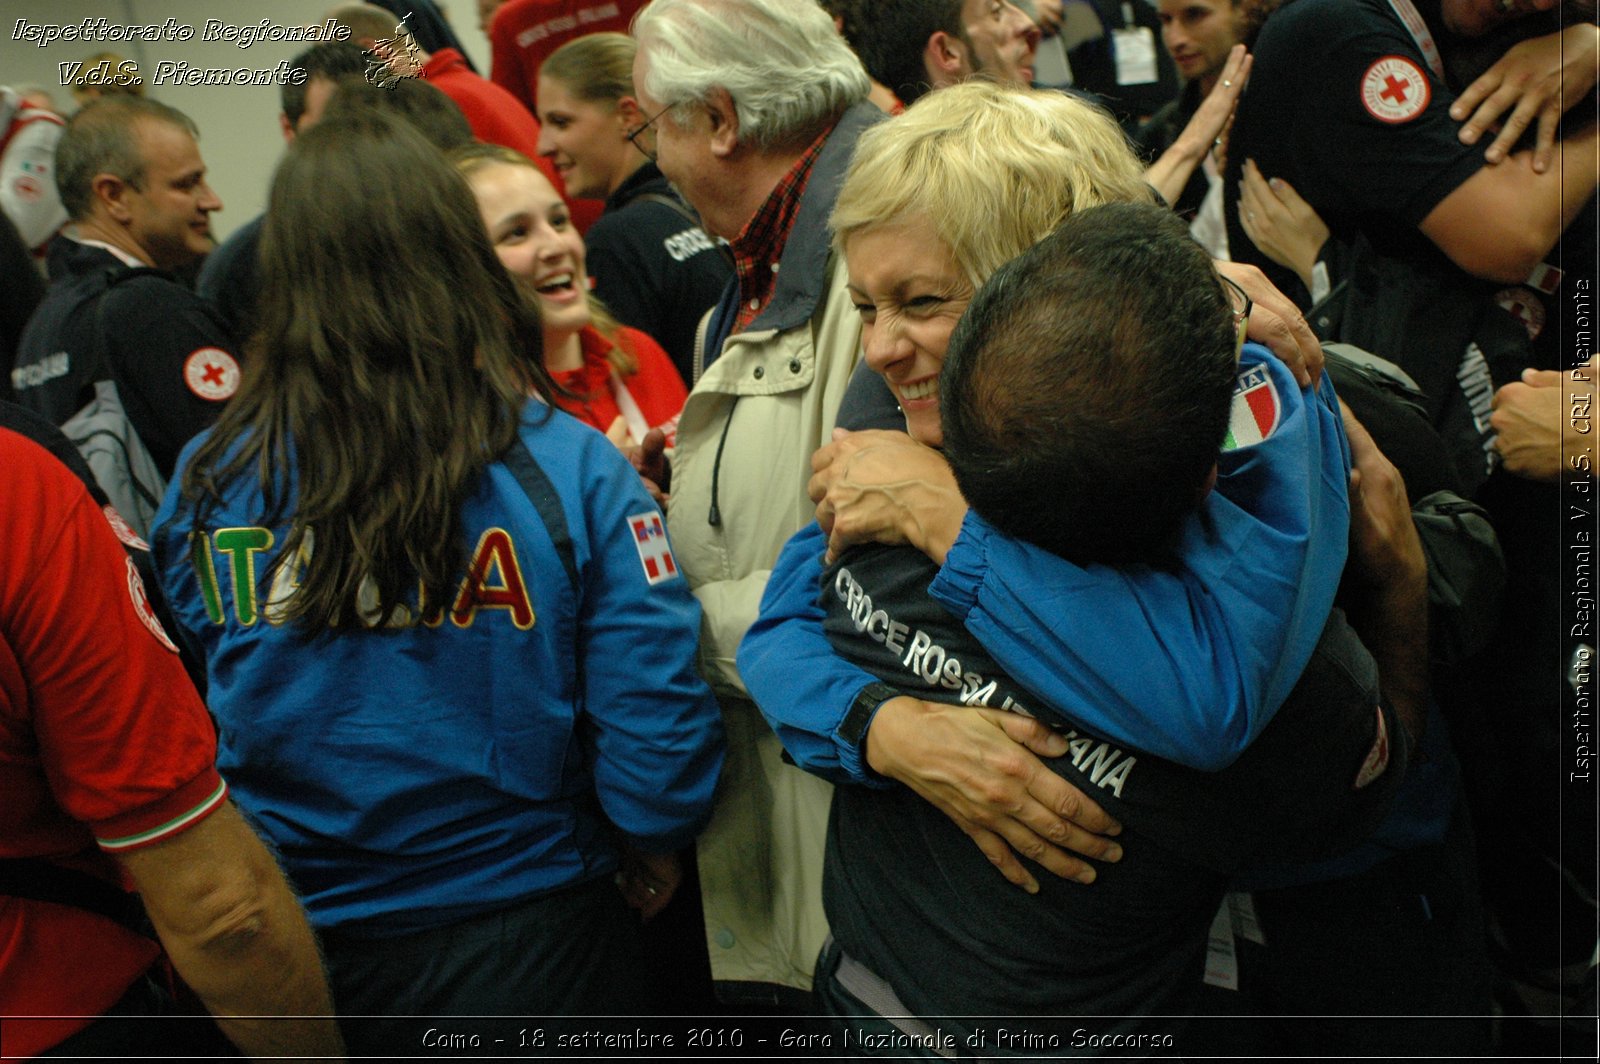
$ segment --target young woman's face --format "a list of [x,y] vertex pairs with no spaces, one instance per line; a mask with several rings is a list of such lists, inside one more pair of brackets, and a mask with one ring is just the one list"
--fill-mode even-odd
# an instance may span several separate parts
[[567,205],[546,178],[535,167],[494,162],[472,173],[469,181],[478,202],[480,213],[502,264],[537,300],[547,345],[590,324],[584,242],[572,224]]
[[578,98],[561,80],[540,76],[537,92],[541,133],[538,147],[540,153],[551,160],[571,196],[589,198],[605,198],[645,159],[627,140],[626,116],[619,106]]
[[919,442],[936,447],[942,445],[942,424],[939,409],[939,376],[953,330],[974,294],[970,284],[955,262],[948,246],[923,215],[881,227],[863,230],[847,238],[844,247],[850,295],[861,317],[863,351],[869,367],[884,377],[904,413],[908,433]]

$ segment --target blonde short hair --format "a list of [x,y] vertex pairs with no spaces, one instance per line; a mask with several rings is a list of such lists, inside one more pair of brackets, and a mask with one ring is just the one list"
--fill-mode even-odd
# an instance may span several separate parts
[[955,261],[976,289],[999,267],[1042,239],[1076,210],[1112,202],[1154,203],[1142,166],[1115,121],[1105,111],[1061,91],[1009,87],[975,80],[929,92],[901,115],[862,133],[830,220],[839,250],[854,235],[924,216],[951,250]]

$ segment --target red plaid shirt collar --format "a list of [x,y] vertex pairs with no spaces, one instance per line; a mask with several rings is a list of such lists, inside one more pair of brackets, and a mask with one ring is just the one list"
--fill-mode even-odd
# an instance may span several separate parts
[[790,234],[814,164],[834,126],[830,125],[813,141],[791,169],[778,183],[738,236],[730,243],[739,287],[740,303],[732,331],[737,333],[745,330],[769,303],[774,292],[779,261]]

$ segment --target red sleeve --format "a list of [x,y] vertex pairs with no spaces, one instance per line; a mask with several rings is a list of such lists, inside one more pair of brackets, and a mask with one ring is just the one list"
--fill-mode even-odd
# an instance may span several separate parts
[[121,851],[160,841],[198,822],[221,805],[227,792],[214,767],[216,748],[212,725],[169,640],[152,611],[136,568],[81,482],[41,446],[15,433],[0,431],[0,538],[7,556],[0,570],[0,628],[26,679],[25,715],[37,742],[38,757],[55,801],[68,815],[88,826],[103,849]]
[[635,357],[639,370],[625,379],[625,384],[651,427],[662,426],[675,420],[681,411],[687,398],[687,390],[677,369],[660,345],[646,333],[622,325],[618,330],[618,339],[622,347]]

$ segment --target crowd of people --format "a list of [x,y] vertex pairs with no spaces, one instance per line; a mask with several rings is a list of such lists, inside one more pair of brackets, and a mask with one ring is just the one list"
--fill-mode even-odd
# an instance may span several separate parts
[[1274,1056],[1541,1053],[1593,1034],[1597,932],[1594,783],[1563,768],[1592,697],[1593,628],[1570,614],[1570,550],[1595,532],[1590,424],[1600,30],[1590,0],[478,0],[494,62],[481,77],[433,3],[418,1],[414,41],[396,44],[393,4],[340,3],[326,15],[349,33],[296,55],[278,119],[285,146],[264,212],[217,245],[200,128],[151,92],[105,83],[68,116],[21,90],[0,87],[0,523],[9,554],[0,596],[0,902],[0,1004],[9,1055],[387,1056],[400,1052],[408,1017],[781,1014],[859,1046],[890,1037],[897,1056],[1035,1058],[1093,1020],[1100,1050]]

